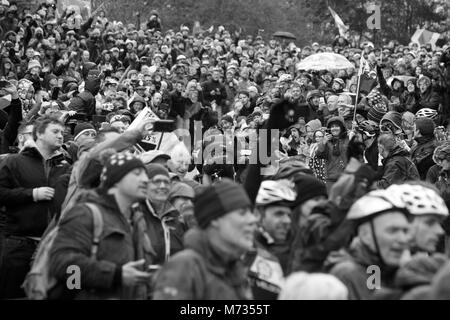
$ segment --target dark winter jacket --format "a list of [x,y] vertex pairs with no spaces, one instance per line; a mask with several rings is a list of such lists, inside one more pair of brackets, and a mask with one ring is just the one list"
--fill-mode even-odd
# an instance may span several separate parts
[[5,206],[7,214],[6,233],[18,236],[40,237],[46,228],[56,211],[54,201],[43,201],[35,202],[33,198],[33,189],[41,187],[55,187],[60,176],[70,172],[71,167],[63,155],[60,153],[45,161],[39,151],[34,147],[26,147],[21,153],[17,154],[11,155],[5,159],[0,170],[0,204]]
[[181,95],[182,94],[176,91],[172,91],[169,96],[169,103],[170,109],[169,116],[175,119],[178,115],[179,116],[183,118],[185,114],[187,99]]
[[389,267],[384,264],[379,258],[377,254],[373,252],[357,238],[356,238],[349,250],[350,255],[349,258],[335,265],[332,269],[330,273],[335,276],[345,284],[348,290],[350,300],[365,300],[372,299],[375,293],[376,289],[370,289],[368,285],[368,278],[371,274],[367,272],[367,268],[374,265],[380,267],[380,284],[381,288],[393,288],[396,274],[397,268]]
[[[221,106],[227,97],[227,93],[224,85],[219,82],[220,81],[215,81],[211,79],[211,80],[208,81],[202,84],[205,102],[209,104],[214,100],[215,100],[217,104]],[[211,95],[211,91],[215,91],[215,95]]]
[[223,252],[218,248],[214,247],[210,241],[206,232],[198,229],[191,229],[186,233],[184,242],[186,249],[173,256],[164,266],[161,270],[156,280],[153,299],[161,300],[247,300],[252,298],[251,290],[248,281],[247,270],[243,265],[242,261]]
[[85,90],[71,100],[68,107],[71,110],[77,111],[79,113],[84,113],[89,116],[95,115],[96,111],[96,104],[95,95],[97,95],[100,89],[100,79],[94,78],[96,79],[87,79],[85,83]]
[[336,138],[334,137],[329,141],[325,143],[319,143],[317,148],[316,155],[319,158],[326,159],[327,182],[335,182],[346,167],[348,161],[347,156],[347,150],[349,141],[346,135],[346,131],[344,121],[339,117],[332,117],[327,121],[327,126],[329,129],[332,122],[338,122],[341,127],[341,138]]
[[436,147],[435,141],[433,136],[429,137],[424,137],[416,139],[418,144],[412,148],[410,152],[412,160],[416,166],[420,175],[420,180],[425,180],[428,170],[435,164],[432,158],[434,150]]
[[[71,208],[61,220],[58,232],[50,253],[50,273],[63,283],[67,281],[67,268],[72,265],[79,266],[81,274],[81,290],[74,291],[74,299],[146,299],[147,295],[145,286],[123,286],[122,281],[122,266],[128,262],[144,259],[148,262],[144,265],[151,263],[148,250],[139,239],[145,235],[145,223],[141,214],[141,220],[133,220],[131,225],[120,211],[114,196],[91,191],[79,197],[78,204]],[[92,203],[97,206],[102,215],[103,227],[96,259],[91,258],[91,251],[93,235],[93,218],[89,208],[82,204],[86,202]]]
[[424,94],[420,94],[420,97],[418,101],[418,109],[425,108],[430,108],[435,110],[439,110],[439,107],[442,101],[442,99],[440,95],[432,89],[431,85]]
[[313,272],[324,272],[324,263],[328,255],[332,251],[337,250],[349,242],[353,229],[353,224],[345,220],[347,210],[340,210],[333,202],[329,201],[321,205],[316,207],[311,215],[304,219],[300,219],[302,222],[297,231],[291,247],[289,262],[289,273],[298,271]]
[[392,150],[387,158],[382,160],[383,166],[383,175],[381,179],[377,183],[377,187],[384,189],[395,183],[401,183],[410,180],[419,180],[420,176],[418,171],[415,165],[410,158],[409,153],[401,147],[397,146]]
[[17,136],[17,130],[22,120],[22,105],[20,99],[16,99],[11,101],[11,105],[4,109],[8,112],[7,123],[0,136],[0,154],[9,153],[12,146],[13,146]]
[[143,212],[147,226],[148,234],[154,252],[152,254],[152,264],[163,264],[171,256],[183,249],[183,237],[186,229],[179,218],[179,212],[172,206],[168,202],[164,211],[160,217],[156,214],[150,202],[147,200],[139,205]]

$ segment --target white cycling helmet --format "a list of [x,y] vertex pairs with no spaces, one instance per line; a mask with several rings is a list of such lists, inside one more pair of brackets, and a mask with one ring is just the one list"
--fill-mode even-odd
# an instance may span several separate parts
[[430,108],[422,108],[415,114],[416,118],[428,118],[432,120],[435,120],[438,116],[438,111]]
[[407,209],[404,203],[400,197],[396,194],[391,194],[385,190],[376,190],[372,191],[359,199],[352,205],[347,215],[347,220],[363,220],[368,219],[382,213],[396,210],[401,211],[407,213]]
[[266,180],[262,182],[257,195],[256,200],[256,205],[266,205],[275,203],[280,202],[293,202],[296,198],[295,184],[291,181],[286,179],[279,180]]
[[448,216],[449,212],[444,200],[439,196],[437,192],[429,188],[419,185],[401,184],[403,185],[393,185],[386,189],[390,194],[394,194],[398,197],[400,197],[405,204],[408,211],[413,215],[425,215],[430,214],[439,215],[444,217]]

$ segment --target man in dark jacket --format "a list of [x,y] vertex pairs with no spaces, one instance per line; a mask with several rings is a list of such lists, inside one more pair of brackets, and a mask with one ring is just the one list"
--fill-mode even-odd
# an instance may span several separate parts
[[169,103],[170,109],[169,116],[174,119],[177,119],[177,117],[183,118],[185,114],[187,100],[183,95],[182,93],[184,89],[184,83],[181,81],[177,81],[174,85],[175,89],[169,94]]
[[8,113],[7,122],[4,128],[0,128],[2,129],[0,139],[0,154],[9,153],[11,148],[14,144],[18,133],[18,128],[22,119],[22,105],[18,95],[16,87],[12,85],[6,85],[8,86],[2,89],[3,93],[0,92],[1,96],[7,95],[11,95],[11,101],[10,105],[2,109]]
[[[81,194],[75,206],[71,208],[61,220],[56,238],[50,253],[50,273],[61,283],[65,284],[69,275],[67,271],[69,266],[74,265],[80,267],[81,279],[81,289],[70,292],[75,299],[146,299],[148,295],[146,284],[150,281],[150,273],[146,272],[148,267],[151,263],[150,253],[151,249],[146,233],[146,226],[142,213],[132,208],[133,203],[145,198],[148,181],[144,163],[128,152],[114,154],[107,159],[101,177],[101,183],[98,189]],[[102,217],[103,225],[102,235],[99,242],[96,257],[91,257],[91,251],[93,235],[93,220],[91,210],[83,203],[89,203],[97,207]]]
[[223,102],[226,100],[227,96],[226,90],[224,85],[220,81],[220,69],[214,69],[212,73],[212,78],[208,81],[202,84],[204,95],[205,102],[209,105],[215,100],[218,106],[222,106]]
[[70,171],[70,166],[60,150],[63,143],[63,135],[64,127],[62,123],[55,119],[45,118],[37,122],[33,129],[33,135],[35,142],[35,147],[26,147],[18,154],[12,155],[6,158],[0,170],[0,204],[5,206],[6,210],[5,240],[0,273],[0,298],[16,298],[23,297],[24,293],[20,287],[30,266],[30,260],[38,242],[55,212],[54,200],[55,186],[59,177]]
[[92,117],[96,111],[96,102],[95,97],[98,93],[100,89],[101,82],[99,78],[94,76],[88,76],[85,82],[85,90],[71,100],[69,105],[69,109],[77,112],[86,114],[88,117]]
[[442,97],[438,93],[433,90],[431,80],[426,76],[422,76],[417,82],[420,92],[420,97],[418,101],[418,105],[419,105],[417,109],[426,108],[434,109],[435,110],[439,110],[440,105],[442,102]]
[[412,160],[417,167],[421,180],[425,180],[428,170],[435,164],[432,158],[436,145],[434,137],[434,133],[435,125],[433,120],[426,118],[418,118],[415,123],[414,132],[414,138],[417,143],[410,151]]
[[162,299],[215,300],[219,299],[230,300],[244,300],[253,298],[248,283],[247,270],[243,265],[241,258],[244,253],[252,250],[257,219],[250,210],[251,202],[243,188],[230,180],[224,179],[198,194],[194,200],[195,214],[199,227],[189,230],[185,237],[185,245],[186,249],[173,256],[164,266],[159,273],[155,283],[154,299]]
[[378,289],[391,288],[395,287],[394,280],[403,255],[408,248],[408,235],[410,226],[407,218],[406,209],[403,205],[396,202],[391,202],[391,196],[388,191],[378,190],[370,193],[356,201],[350,209],[346,219],[353,221],[358,225],[357,236],[353,241],[348,251],[348,256],[335,265],[330,272],[345,284],[349,291],[349,300],[371,299]]
[[399,146],[394,135],[390,133],[382,133],[378,139],[378,147],[380,154],[383,158],[382,162],[383,164],[383,174],[381,179],[377,182],[377,186],[384,189],[395,183],[399,183],[411,180],[420,180],[420,175],[415,165],[410,158],[409,154],[406,150]]

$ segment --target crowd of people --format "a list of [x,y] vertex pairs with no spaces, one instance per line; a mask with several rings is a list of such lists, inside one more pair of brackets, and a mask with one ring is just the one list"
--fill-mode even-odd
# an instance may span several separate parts
[[[1,1],[0,9],[2,36],[0,48],[0,299],[339,299],[448,299],[450,270],[448,243],[450,192],[450,46],[436,47],[414,43],[405,46],[395,41],[377,47],[370,41],[355,42],[338,36],[330,46],[317,43],[300,48],[290,41],[242,35],[242,31],[230,32],[223,27],[194,33],[186,25],[177,30],[165,30],[157,10],[141,26],[111,21],[101,11],[83,22],[73,9],[57,13],[54,2],[48,1],[35,10],[19,9],[13,2]],[[301,70],[295,66],[307,56],[324,52],[339,53],[355,66],[347,69]],[[151,140],[160,131],[177,139],[175,144],[167,145],[167,139]],[[269,144],[271,163],[263,163],[261,153],[264,144]],[[79,270],[79,287],[68,285],[74,274],[67,270]],[[370,69],[357,80],[361,61],[367,61]],[[253,138],[260,142],[255,148],[247,146]],[[146,112],[152,117],[138,117]]]

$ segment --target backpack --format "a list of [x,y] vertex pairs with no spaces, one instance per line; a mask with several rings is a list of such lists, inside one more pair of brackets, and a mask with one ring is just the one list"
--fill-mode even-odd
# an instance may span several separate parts
[[[37,248],[31,268],[22,286],[29,300],[44,300],[49,298],[49,292],[56,287],[58,283],[57,279],[50,275],[50,252],[59,230],[59,226],[57,224],[53,229],[48,232],[42,239]],[[91,257],[96,258],[100,237],[103,230],[103,220],[102,215],[97,205],[90,203],[84,203],[89,209],[93,216],[93,244],[91,248]]]

